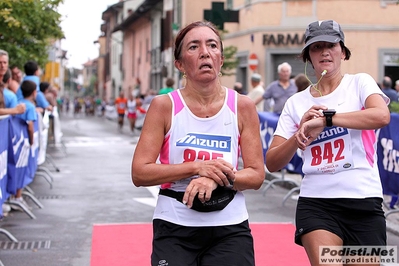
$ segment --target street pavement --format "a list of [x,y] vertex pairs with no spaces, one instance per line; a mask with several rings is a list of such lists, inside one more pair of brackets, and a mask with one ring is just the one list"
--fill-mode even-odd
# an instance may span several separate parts
[[[48,152],[59,171],[48,161],[43,165],[51,171],[52,183],[42,176],[37,176],[29,186],[44,208],[39,208],[30,198],[26,198],[36,219],[32,219],[25,213],[18,211],[12,211],[0,223],[0,228],[7,231],[19,241],[15,243],[6,235],[0,233],[0,259],[5,266],[86,266],[90,265],[92,230],[94,224],[145,223],[151,222],[158,189],[154,187],[147,188],[135,187],[131,181],[130,171],[132,156],[140,134],[130,134],[127,123],[121,133],[118,129],[116,121],[110,120],[103,117],[80,115],[76,117],[62,113],[61,118],[63,145],[49,145]],[[294,223],[296,200],[290,196],[283,206],[282,200],[291,187],[289,183],[272,187],[264,193],[264,186],[259,190],[244,191],[251,222]],[[399,214],[393,214],[388,217],[388,244],[397,246],[399,242]],[[285,176],[300,182],[297,176],[289,174]],[[277,176],[268,174],[266,179],[272,179]]]

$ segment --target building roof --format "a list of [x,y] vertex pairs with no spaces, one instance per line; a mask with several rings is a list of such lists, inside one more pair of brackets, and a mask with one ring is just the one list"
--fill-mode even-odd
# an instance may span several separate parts
[[109,19],[110,16],[114,13],[119,11],[123,8],[124,2],[122,1],[123,2],[119,2],[108,7],[102,14],[102,19],[105,20]]
[[123,22],[115,27],[112,31],[113,32],[117,32],[117,31],[126,29],[126,28],[138,19],[144,14],[148,12],[150,10],[157,4],[163,0],[146,0],[134,11],[136,12],[131,13]]

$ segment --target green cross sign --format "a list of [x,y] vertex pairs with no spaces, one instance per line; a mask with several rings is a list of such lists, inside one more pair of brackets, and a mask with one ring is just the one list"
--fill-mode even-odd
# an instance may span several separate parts
[[217,26],[218,26],[220,30],[224,30],[224,23],[227,22],[239,22],[239,11],[228,10],[224,10],[224,2],[212,2],[212,9],[210,10],[204,10],[204,19],[209,21],[213,23]]

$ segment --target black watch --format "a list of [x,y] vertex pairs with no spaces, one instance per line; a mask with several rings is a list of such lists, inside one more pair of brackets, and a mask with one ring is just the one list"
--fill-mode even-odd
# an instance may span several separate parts
[[329,109],[327,110],[323,110],[323,115],[325,116],[326,120],[326,126],[328,127],[332,127],[333,125],[332,120],[332,118],[335,114],[337,112],[333,109]]

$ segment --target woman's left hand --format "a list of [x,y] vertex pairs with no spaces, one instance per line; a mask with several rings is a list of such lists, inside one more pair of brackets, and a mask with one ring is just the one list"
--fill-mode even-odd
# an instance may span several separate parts
[[194,179],[193,179],[187,187],[185,193],[183,197],[183,203],[187,205],[188,208],[191,208],[195,197],[198,193],[198,196],[199,200],[203,203],[210,200],[212,193],[213,190],[217,188],[218,185],[213,179],[205,177],[199,177]]
[[305,150],[305,148],[311,144],[319,135],[323,130],[325,127],[325,123],[323,115],[322,117],[315,118],[308,121],[304,122],[297,132],[296,131],[295,138],[298,146],[301,150]]

